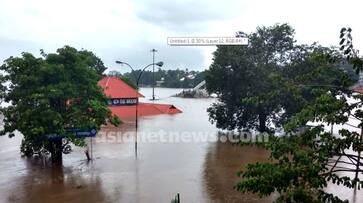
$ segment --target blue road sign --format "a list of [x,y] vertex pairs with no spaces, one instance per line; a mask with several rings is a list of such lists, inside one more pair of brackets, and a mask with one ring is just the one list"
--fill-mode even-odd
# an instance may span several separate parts
[[60,140],[63,138],[57,134],[48,134],[47,136],[50,141],[55,141]]
[[73,129],[72,132],[76,134],[74,135],[79,138],[86,137],[95,137],[97,133],[96,129],[85,130],[83,129]]
[[[95,137],[97,133],[97,130],[93,128],[88,130],[76,128],[70,128],[66,130],[68,131],[67,132],[75,133],[73,134],[78,138],[91,137]],[[65,136],[61,136],[57,134],[50,134],[46,136],[50,139],[48,140],[52,140],[52,141],[61,139],[61,138]]]
[[71,132],[75,134],[75,136],[79,138],[84,137],[95,137],[97,133],[97,130],[93,128],[91,129],[86,130],[84,129],[74,128],[70,128],[66,130],[69,132]]

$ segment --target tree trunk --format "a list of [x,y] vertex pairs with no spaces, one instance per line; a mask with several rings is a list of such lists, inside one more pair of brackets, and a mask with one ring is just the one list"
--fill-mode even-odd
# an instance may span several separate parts
[[266,114],[259,114],[259,129],[257,129],[261,132],[266,132],[267,130],[266,124],[267,118]]
[[52,163],[62,163],[62,150],[63,152],[62,145],[62,139],[57,140],[51,141],[51,151],[50,149],[51,155]]

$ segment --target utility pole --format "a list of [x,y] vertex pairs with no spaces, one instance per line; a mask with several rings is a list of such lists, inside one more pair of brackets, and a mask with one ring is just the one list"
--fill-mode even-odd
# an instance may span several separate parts
[[[134,68],[132,66],[125,62],[120,61],[116,61],[116,64],[124,65],[128,66],[131,70],[133,74],[136,83],[137,89],[138,91],[139,87],[139,82],[143,73],[148,67],[156,65],[160,67],[162,67],[164,63],[161,61],[157,63],[153,63],[146,66],[142,69],[140,69],[140,73],[137,75]],[[137,90],[135,95],[136,99],[135,110],[135,157],[137,160],[137,148],[138,130],[138,116],[139,94]]]
[[152,49],[151,51],[153,54],[153,60],[152,65],[153,63],[152,69],[153,71],[152,76],[153,80],[152,89],[152,100],[155,100],[155,94],[154,90],[155,86],[155,78],[154,73],[155,69],[154,71],[155,56],[155,52],[157,52],[157,51],[156,49]]

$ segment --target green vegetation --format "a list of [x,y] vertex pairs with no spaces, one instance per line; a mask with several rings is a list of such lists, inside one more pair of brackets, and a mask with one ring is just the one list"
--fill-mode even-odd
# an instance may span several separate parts
[[[363,68],[363,61],[353,48],[351,29],[341,29],[341,55],[337,49],[311,45],[295,45],[293,37],[293,30],[287,24],[258,28],[256,32],[249,35],[250,45],[243,47],[231,47],[219,46],[214,55],[214,61],[206,77],[208,91],[217,93],[220,97],[219,102],[209,108],[210,119],[220,128],[227,129],[257,129],[261,131],[271,131],[278,127],[283,126],[287,135],[278,137],[271,134],[269,141],[260,145],[271,151],[270,162],[249,164],[245,170],[238,173],[242,180],[234,187],[239,191],[257,193],[263,197],[278,191],[279,195],[275,202],[344,202],[340,198],[324,191],[328,183],[340,185],[350,188],[360,189],[363,185],[363,181],[358,177],[362,173],[363,129],[363,94],[353,94],[349,87],[354,83],[352,77],[342,68],[347,66],[343,64],[344,56],[358,74]],[[360,123],[349,129],[341,129],[338,136],[326,131],[324,127],[333,124],[348,124],[352,117]],[[292,132],[302,127],[306,128],[304,132],[297,134]],[[314,122],[320,122],[315,126],[306,126],[309,121]],[[348,102],[347,97],[354,98],[353,102]]]
[[231,130],[236,129],[256,129],[260,131],[271,131],[287,122],[290,117],[300,111],[305,106],[325,92],[330,91],[334,94],[340,86],[347,87],[351,82],[348,75],[339,66],[336,62],[331,60],[328,55],[339,58],[337,51],[316,45],[295,45],[294,30],[286,24],[269,27],[258,27],[256,31],[248,35],[249,41],[248,46],[219,46],[215,52],[213,63],[206,73],[207,88],[209,92],[218,94],[220,100],[208,109],[211,121],[219,128]]
[[[249,164],[244,171],[237,173],[242,179],[235,187],[238,191],[258,193],[262,197],[276,192],[280,193],[275,202],[347,202],[325,190],[328,184],[335,184],[350,188],[360,189],[363,185],[363,180],[358,176],[362,174],[363,128],[363,95],[352,92],[349,88],[352,83],[351,77],[339,68],[344,56],[358,74],[363,68],[363,61],[353,48],[351,29],[342,28],[340,39],[342,55],[335,50],[314,45],[310,46],[297,46],[293,44],[291,27],[285,25],[278,25],[268,28],[258,28],[256,33],[250,35],[250,46],[238,48],[218,47],[213,65],[207,75],[208,90],[217,92],[221,97],[220,102],[209,109],[211,120],[217,122],[218,127],[227,129],[256,128],[264,132],[263,123],[267,121],[259,118],[266,116],[272,122],[283,125],[286,135],[278,137],[271,134],[269,141],[260,145],[271,151],[270,162]],[[339,135],[334,135],[325,129],[331,124],[347,124],[353,127],[339,130]],[[302,127],[306,127],[305,131],[298,134],[292,132]],[[360,122],[353,125],[348,121],[352,118]],[[314,126],[306,126],[308,122],[319,122]],[[216,79],[225,74],[228,79]],[[254,62],[253,55],[260,58]],[[257,46],[259,41],[264,46]],[[283,60],[273,60],[277,57]],[[354,100],[348,101],[348,96]]]
[[[163,81],[160,83],[160,87],[173,88],[192,88],[204,80],[205,71],[200,72],[196,71],[180,70],[181,69],[171,70],[163,70],[159,68],[154,74],[155,80],[155,83],[157,83],[156,81]],[[107,75],[114,75],[119,77],[129,84],[135,87],[136,81],[135,83],[134,78],[132,72],[130,72],[123,74],[119,72],[115,71],[110,71]],[[140,86],[153,86],[153,75],[152,71],[144,71],[140,80]],[[139,74],[139,70],[135,70],[137,76]]]
[[[332,134],[323,129],[325,126],[333,124],[349,124],[349,119],[353,117],[361,122],[355,128],[362,130],[363,112],[360,110],[363,105],[363,96],[341,91],[336,94],[327,92],[308,105],[300,112],[293,116],[285,126],[285,130],[288,132],[305,125],[309,121],[318,121],[324,123],[310,128],[301,135],[288,135],[281,137],[277,137],[271,136],[269,143],[265,143],[265,147],[271,151],[271,162],[251,164],[247,166],[247,170],[238,174],[244,179],[235,187],[241,191],[249,191],[261,194],[261,196],[268,195],[276,191],[281,194],[276,202],[344,202],[333,194],[328,193],[324,190],[328,183],[340,185],[350,188],[355,188],[360,189],[363,185],[363,181],[358,177],[363,171],[360,167],[362,166],[362,162],[360,161],[363,148],[362,134],[357,133],[356,129],[341,129],[338,136]],[[351,103],[347,101],[346,96],[350,96],[358,102]]]
[[[104,96],[103,91],[97,84],[105,68],[101,60],[92,53],[84,50],[79,51],[66,45],[55,53],[47,54],[42,53],[42,57],[38,58],[29,53],[23,53],[21,57],[9,57],[0,68],[4,73],[1,77],[1,99],[11,105],[7,107],[1,108],[1,112],[4,116],[4,128],[0,133],[4,135],[14,136],[16,129],[24,135],[23,142],[21,148],[22,152],[26,155],[30,155],[45,150],[50,151],[53,162],[60,162],[62,159],[62,150],[69,150],[68,142],[72,142],[77,145],[85,145],[84,140],[80,138],[76,138],[72,133],[67,133],[67,128],[74,128],[89,129],[94,128],[99,129],[101,125],[110,122],[116,125],[120,122],[118,119],[112,116],[110,111],[107,106],[107,98]],[[64,136],[64,139],[50,140],[48,135],[55,134]]]

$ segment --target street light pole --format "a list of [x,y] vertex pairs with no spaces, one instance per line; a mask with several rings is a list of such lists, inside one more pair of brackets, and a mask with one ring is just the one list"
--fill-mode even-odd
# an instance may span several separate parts
[[[155,80],[154,71],[155,71],[154,69],[154,64],[153,66],[153,71],[152,76],[153,80],[152,89],[152,100],[155,100],[155,95],[154,91],[155,85]],[[152,49],[151,51],[153,54],[153,63],[152,61],[153,65],[155,62],[155,52],[157,52],[157,51],[156,49]]]
[[137,158],[137,147],[138,129],[138,107],[139,101],[138,96],[139,82],[141,78],[142,74],[148,67],[156,65],[160,67],[164,66],[163,65],[163,62],[161,61],[157,63],[153,63],[146,66],[142,69],[140,69],[140,72],[137,76],[136,73],[132,66],[125,62],[120,61],[116,61],[117,64],[124,65],[128,66],[132,71],[136,84],[137,89],[136,94],[135,114],[135,158]]

